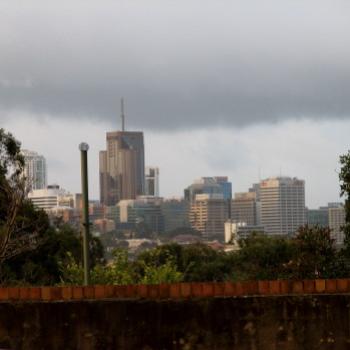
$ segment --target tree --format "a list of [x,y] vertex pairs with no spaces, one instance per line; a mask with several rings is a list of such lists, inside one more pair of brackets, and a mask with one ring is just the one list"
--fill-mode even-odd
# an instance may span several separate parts
[[337,266],[337,253],[334,244],[334,240],[331,236],[331,229],[317,226],[313,227],[306,225],[299,228],[296,236],[292,241],[295,246],[295,252],[293,260],[290,266],[293,277],[301,279],[308,278],[328,278],[335,277],[337,273],[336,264]]
[[348,153],[340,156],[340,160],[341,168],[339,175],[340,185],[340,195],[345,198],[345,203],[344,207],[345,211],[345,223],[342,229],[344,233],[344,252],[348,256],[350,256],[350,150]]
[[32,250],[38,247],[43,242],[43,233],[49,228],[49,221],[46,214],[42,211],[35,209],[29,200],[26,199],[26,186],[23,172],[25,164],[20,149],[20,143],[10,133],[6,133],[4,129],[0,129],[0,266],[5,261],[24,252]]

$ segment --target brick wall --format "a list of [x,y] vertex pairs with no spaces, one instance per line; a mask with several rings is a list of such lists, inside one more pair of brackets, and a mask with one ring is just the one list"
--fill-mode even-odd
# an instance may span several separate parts
[[320,279],[316,280],[291,281],[287,280],[261,281],[228,282],[218,283],[182,283],[151,285],[101,285],[82,287],[84,286],[46,287],[12,287],[0,288],[0,302],[23,301],[56,301],[110,299],[177,299],[200,298],[223,297],[256,296],[289,295],[300,294],[304,295],[313,294],[337,294],[350,293],[350,279],[333,279],[325,280]]

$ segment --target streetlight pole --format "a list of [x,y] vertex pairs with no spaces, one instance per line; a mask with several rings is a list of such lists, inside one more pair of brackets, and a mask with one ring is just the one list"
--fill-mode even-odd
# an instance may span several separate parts
[[82,194],[82,211],[83,241],[83,254],[84,276],[84,285],[86,286],[90,284],[90,277],[89,254],[89,231],[90,227],[89,216],[89,209],[88,186],[88,159],[87,154],[89,147],[87,143],[82,143],[78,146],[81,153],[81,172]]

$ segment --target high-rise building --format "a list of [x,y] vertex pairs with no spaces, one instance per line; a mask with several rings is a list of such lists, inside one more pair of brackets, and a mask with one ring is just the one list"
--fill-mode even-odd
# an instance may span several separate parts
[[215,181],[222,189],[223,196],[225,200],[231,200],[232,198],[232,183],[228,181],[228,177],[226,176],[215,176],[214,179]]
[[234,199],[232,199],[231,204],[231,218],[233,222],[240,223],[244,223],[247,225],[252,226],[257,225],[257,217],[256,192],[245,192],[243,193],[235,193]]
[[223,197],[223,193],[215,193],[211,194],[197,194],[191,203],[189,216],[189,220],[192,228],[202,233],[203,238],[206,240],[213,240],[215,239],[223,242],[225,234],[225,223],[228,218],[227,201]]
[[327,207],[321,207],[318,209],[307,209],[306,212],[306,216],[307,224],[311,227],[317,226],[321,227],[325,227],[324,228],[329,226],[328,212],[329,208]]
[[189,218],[189,202],[183,199],[167,199],[162,202],[161,207],[162,212],[164,219],[164,228],[165,232],[173,231],[174,230],[180,228],[190,227]]
[[157,167],[146,167],[145,176],[145,195],[148,196],[154,196],[159,197],[159,168]]
[[296,178],[284,177],[268,178],[260,182],[261,217],[261,224],[265,229],[265,233],[273,235],[287,235],[294,234],[300,226],[304,225],[306,221],[305,212],[305,182]]
[[117,213],[116,219],[117,229],[120,228],[127,227],[135,231],[138,227],[142,227],[142,229],[150,231],[153,233],[159,233],[164,231],[164,219],[162,214],[161,209],[162,198],[159,198],[151,196],[139,196],[138,198],[130,200],[121,200],[117,205]]
[[194,183],[187,187],[184,191],[184,198],[190,202],[193,202],[197,194],[206,194],[210,195],[214,194],[214,195],[218,194],[222,196],[222,198],[224,198],[223,189],[223,187],[218,184],[216,180],[212,177],[203,177],[199,179],[194,181]]
[[141,132],[118,131],[116,132],[107,132],[106,140],[107,142],[107,151],[101,151],[99,159],[100,163],[100,202],[111,207],[123,199],[134,199],[138,196],[144,194],[145,190],[144,146],[143,133]]
[[53,209],[53,208],[65,206],[66,207],[74,205],[74,197],[69,193],[65,190],[60,188],[59,185],[54,184],[48,186],[44,189],[33,190],[29,192],[28,197],[36,207],[45,210]]
[[27,150],[23,150],[22,153],[24,157],[25,162],[24,175],[26,179],[29,190],[34,190],[45,189],[47,185],[47,169],[46,160],[44,156],[38,154],[38,153]]
[[344,241],[344,234],[342,231],[342,226],[344,226],[345,222],[345,213],[344,206],[341,204],[337,206],[333,205],[329,206],[328,211],[329,228],[331,229],[331,233],[332,237],[337,245],[342,245]]

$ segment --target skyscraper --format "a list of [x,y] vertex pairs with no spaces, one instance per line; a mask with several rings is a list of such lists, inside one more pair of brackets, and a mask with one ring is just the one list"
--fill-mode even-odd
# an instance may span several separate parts
[[296,178],[284,177],[268,178],[260,182],[261,217],[261,223],[265,228],[265,232],[269,234],[286,235],[295,233],[300,226],[304,225],[306,221],[305,198],[305,182]]
[[190,224],[192,228],[200,232],[205,240],[212,240],[216,239],[220,241],[224,241],[225,227],[225,223],[228,217],[227,202],[223,197],[223,194],[217,193],[208,194],[204,193],[205,194],[196,194],[194,199],[191,203],[189,217]]
[[251,226],[257,225],[257,215],[256,196],[256,192],[245,192],[243,193],[235,193],[235,198],[231,202],[231,218],[233,222],[240,223],[244,223]]
[[159,168],[157,167],[146,167],[145,182],[145,195],[148,196],[154,196],[159,197]]
[[45,189],[47,185],[47,169],[46,160],[43,156],[38,154],[38,153],[27,150],[23,150],[22,153],[24,157],[25,162],[24,175],[26,179],[29,190],[34,190]]
[[114,205],[123,199],[134,199],[138,196],[144,194],[145,190],[145,176],[144,153],[144,147],[143,132],[124,131],[124,112],[122,107],[122,131],[107,132],[106,137],[106,141],[107,147],[106,151],[100,151],[99,157],[100,169],[100,199],[101,203],[110,206]]

